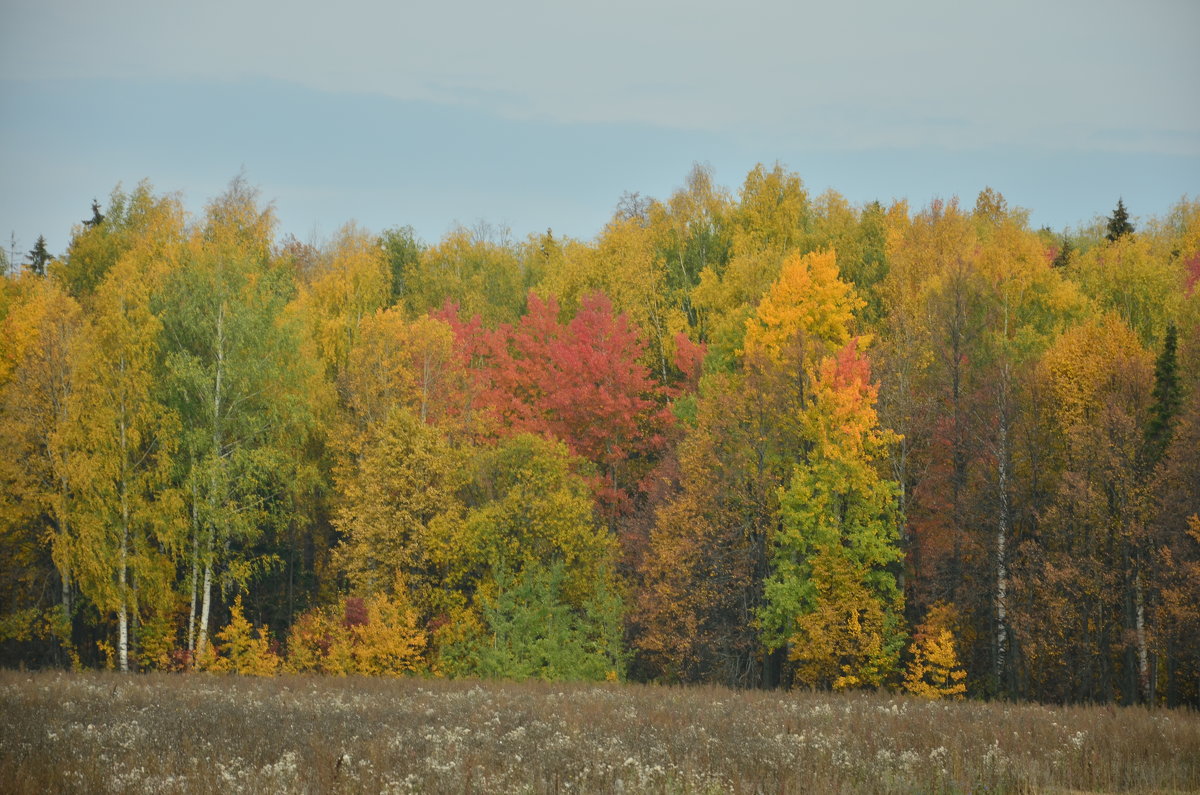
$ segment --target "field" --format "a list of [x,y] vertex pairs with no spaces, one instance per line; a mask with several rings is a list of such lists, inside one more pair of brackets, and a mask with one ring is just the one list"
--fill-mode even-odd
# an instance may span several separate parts
[[621,685],[600,686],[292,677],[257,679],[203,675],[145,675],[34,673],[0,671],[0,789],[22,792],[614,792],[1177,792],[1200,791],[1200,717],[1195,712],[1097,707],[1056,708],[1029,705],[927,702],[878,694],[834,695]]

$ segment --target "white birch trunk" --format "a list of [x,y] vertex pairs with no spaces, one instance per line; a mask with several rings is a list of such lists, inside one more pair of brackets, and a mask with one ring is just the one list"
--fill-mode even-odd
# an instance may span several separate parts
[[1140,570],[1135,576],[1135,610],[1136,636],[1138,649],[1139,683],[1145,703],[1152,703],[1153,697],[1150,687],[1150,676],[1148,648],[1145,627],[1145,615],[1144,592]]
[[225,304],[222,302],[218,312],[216,330],[216,367],[213,398],[212,440],[213,470],[210,476],[210,486],[209,501],[210,513],[202,592],[202,607],[197,642],[197,654],[202,655],[206,648],[209,619],[211,613],[214,541],[217,519],[216,514],[218,478],[217,469],[222,458],[220,420],[224,354],[224,324]]

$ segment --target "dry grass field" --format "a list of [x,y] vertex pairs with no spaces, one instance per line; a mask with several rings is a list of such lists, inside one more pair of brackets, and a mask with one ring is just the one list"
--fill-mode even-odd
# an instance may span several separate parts
[[227,676],[28,673],[0,672],[0,789],[19,793],[368,792],[424,793],[569,792],[733,793],[1200,791],[1200,717],[1195,712],[1097,707],[1058,708],[1029,705],[927,702],[878,694],[838,695],[619,685],[601,686],[293,677],[254,679]]

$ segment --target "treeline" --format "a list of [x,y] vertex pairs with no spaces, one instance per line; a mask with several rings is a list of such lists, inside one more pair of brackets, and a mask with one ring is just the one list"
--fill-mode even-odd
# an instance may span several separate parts
[[1136,703],[1200,704],[1200,203],[1182,200],[1167,217],[1133,222],[1124,208],[1066,236],[1029,228],[1027,214],[988,189],[974,202],[853,206],[834,192],[811,197],[796,174],[757,166],[734,195],[698,166],[665,202],[628,195],[592,242],[539,234],[518,242],[491,228],[456,229],[431,246],[403,227],[376,236],[349,225],[325,246],[277,239],[273,212],[240,180],[195,218],[145,183],[95,206],[60,259],[43,251],[0,288],[0,657],[8,665],[483,676],[714,682],[740,687],[903,687],[918,694]]

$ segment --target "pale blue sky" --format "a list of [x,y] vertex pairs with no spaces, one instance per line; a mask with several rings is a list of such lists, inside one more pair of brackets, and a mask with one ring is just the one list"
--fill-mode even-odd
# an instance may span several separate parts
[[666,198],[697,160],[712,165],[717,181],[735,190],[754,163],[779,161],[800,174],[814,194],[832,186],[855,202],[906,197],[918,208],[936,196],[972,199],[987,184],[1030,211],[1032,223],[1059,229],[1108,213],[1120,195],[1135,215],[1163,214],[1182,194],[1200,194],[1200,2],[1189,0],[970,3],[957,0],[828,3],[619,0],[589,4],[512,0],[506,3],[218,2],[2,0],[0,21],[0,236],[15,233],[22,252],[42,233],[58,254],[94,198],[147,177],[159,191],[180,191],[196,211],[241,170],[277,208],[282,231],[320,240],[352,218],[373,230],[410,223],[426,241],[436,241],[454,222],[506,224],[517,238],[546,228],[586,239],[598,233],[624,191]]

